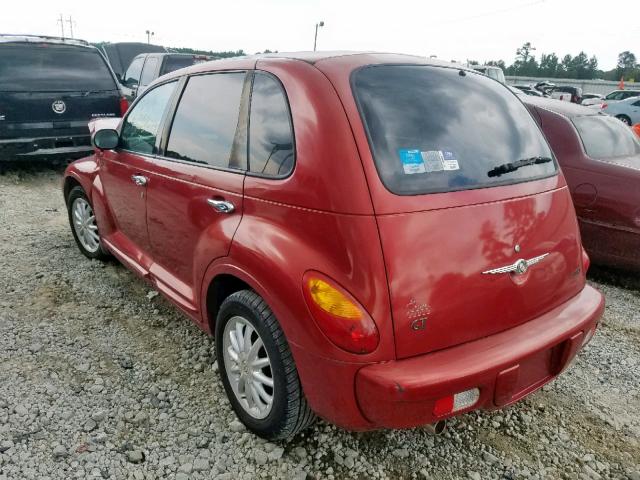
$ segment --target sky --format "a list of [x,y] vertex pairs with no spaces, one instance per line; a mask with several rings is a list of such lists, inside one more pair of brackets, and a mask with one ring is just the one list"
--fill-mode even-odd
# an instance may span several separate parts
[[[59,15],[72,16],[74,36],[90,41],[146,41],[146,30],[153,31],[152,43],[173,47],[188,47],[215,51],[238,50],[253,53],[267,49],[281,51],[312,50],[316,22],[326,22],[318,31],[318,50],[369,50],[415,54],[459,61],[474,60],[481,61],[503,59],[508,64],[513,62],[518,47],[529,40],[536,49],[535,55],[554,52],[561,57],[567,54],[576,55],[582,50],[599,58],[599,68],[606,70],[615,68],[618,53],[629,49],[640,58],[640,2],[622,2],[619,9],[615,5],[593,0],[486,0],[478,1],[378,0],[249,0],[211,1],[111,0],[100,2],[81,0],[33,0],[19,1],[4,0],[0,17],[0,33],[24,33],[60,35]],[[69,24],[65,21],[65,33],[69,37]]]

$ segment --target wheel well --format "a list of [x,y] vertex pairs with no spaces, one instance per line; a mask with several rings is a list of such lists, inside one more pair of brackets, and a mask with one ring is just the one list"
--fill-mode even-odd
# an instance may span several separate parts
[[208,287],[206,301],[207,302],[208,320],[211,332],[214,332],[216,317],[221,304],[230,295],[241,290],[253,290],[247,283],[232,275],[226,274],[221,274],[214,278]]
[[74,178],[72,177],[66,177],[64,183],[63,191],[65,203],[67,202],[67,200],[70,190],[76,186],[81,186],[79,182]]

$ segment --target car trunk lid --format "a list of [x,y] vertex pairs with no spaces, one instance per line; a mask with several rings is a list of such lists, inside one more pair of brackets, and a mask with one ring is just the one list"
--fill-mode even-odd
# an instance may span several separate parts
[[[395,334],[397,357],[403,358],[444,348],[500,332],[533,319],[577,294],[584,287],[584,275],[581,269],[581,246],[572,205],[567,189],[563,187],[552,191],[493,202],[417,212],[382,215],[377,217],[388,277]],[[519,260],[531,261],[539,258],[522,273],[516,271],[499,273],[502,267],[516,267]]]

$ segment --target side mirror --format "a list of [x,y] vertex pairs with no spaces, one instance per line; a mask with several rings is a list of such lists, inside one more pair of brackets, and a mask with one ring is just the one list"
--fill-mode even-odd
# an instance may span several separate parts
[[97,131],[93,137],[93,146],[101,150],[109,150],[114,149],[118,146],[119,142],[119,135],[117,131],[113,129],[102,129]]

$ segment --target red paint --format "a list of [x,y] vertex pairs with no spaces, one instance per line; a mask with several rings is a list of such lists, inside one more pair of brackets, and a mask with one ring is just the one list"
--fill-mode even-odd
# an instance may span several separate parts
[[[227,60],[193,66],[188,71],[259,69],[273,73],[283,84],[290,104],[297,152],[295,169],[288,178],[275,180],[119,151],[100,152],[70,165],[65,175],[81,184],[93,202],[103,240],[116,257],[155,286],[208,333],[216,316],[206,298],[215,279],[234,277],[246,283],[265,299],[276,315],[291,347],[306,397],[316,413],[341,427],[358,430],[386,427],[407,427],[433,422],[434,401],[479,386],[481,398],[473,408],[488,408],[513,402],[553,378],[552,365],[537,360],[549,357],[575,334],[592,328],[602,313],[602,295],[585,285],[582,251],[574,213],[563,176],[501,187],[429,195],[397,196],[387,191],[378,177],[349,85],[349,72],[370,63],[428,63],[416,57],[365,54],[328,58],[311,53],[305,61],[281,58]],[[313,308],[305,298],[304,275],[317,271],[357,303],[377,331],[377,342],[368,344],[369,353],[353,353],[337,346],[318,325]],[[550,256],[520,277],[482,275],[483,271],[548,252]],[[220,216],[205,203],[207,199],[223,199],[234,203],[234,213]],[[518,366],[523,375],[497,385],[501,373]],[[144,189],[131,183],[131,174],[149,178]],[[92,130],[105,127],[94,121]]]
[[535,111],[541,127],[561,166],[571,192],[579,224],[584,247],[594,263],[636,270],[640,270],[640,176],[640,169],[629,167],[630,162],[640,165],[639,157],[610,159],[605,161],[592,159],[586,153],[581,139],[570,118],[575,115],[586,114],[593,114],[593,110],[575,106],[566,107],[554,101],[524,96],[523,100],[531,111]]

